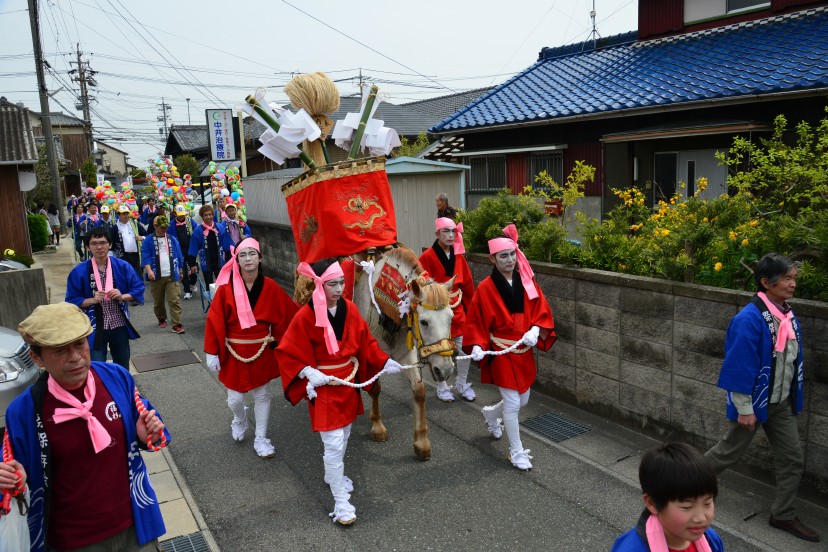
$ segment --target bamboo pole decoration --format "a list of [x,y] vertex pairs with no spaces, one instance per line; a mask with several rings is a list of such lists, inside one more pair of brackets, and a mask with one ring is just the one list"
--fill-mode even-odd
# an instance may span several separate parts
[[349,152],[348,160],[354,160],[358,154],[362,138],[363,138],[367,123],[371,113],[378,91],[378,87],[374,84],[370,90],[366,105],[358,127],[354,135],[353,143]]
[[[245,100],[268,124],[275,132],[279,132],[280,126],[276,120],[272,116],[269,111],[264,109],[255,98],[253,95],[248,95]],[[306,152],[300,149],[300,153],[299,156],[305,164],[307,166],[312,169],[317,167],[316,163],[310,158]]]

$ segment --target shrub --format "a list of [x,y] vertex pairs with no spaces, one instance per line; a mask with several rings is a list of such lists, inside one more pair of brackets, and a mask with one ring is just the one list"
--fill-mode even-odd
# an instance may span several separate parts
[[32,215],[27,215],[30,243],[31,243],[32,251],[41,251],[45,249],[49,242],[49,230],[47,218],[42,215]]

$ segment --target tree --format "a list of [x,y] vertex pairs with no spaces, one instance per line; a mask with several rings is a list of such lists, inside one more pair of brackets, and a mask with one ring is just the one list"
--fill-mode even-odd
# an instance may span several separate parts
[[91,155],[82,165],[80,170],[81,172],[83,182],[88,186],[95,188],[97,185],[97,175],[98,169]]
[[410,142],[406,137],[401,137],[401,144],[397,149],[394,155],[396,157],[414,157],[423,150],[430,144],[428,137],[425,131],[422,131],[414,142]]
[[45,144],[39,144],[37,147],[38,157],[38,161],[34,168],[37,183],[34,189],[26,193],[26,202],[29,207],[42,203],[46,204],[51,201],[52,197],[51,193],[52,183],[51,173],[49,168]]
[[173,163],[176,167],[180,176],[182,177],[186,174],[190,174],[194,178],[198,177],[200,170],[200,166],[198,160],[191,154],[187,153],[178,156],[174,158]]

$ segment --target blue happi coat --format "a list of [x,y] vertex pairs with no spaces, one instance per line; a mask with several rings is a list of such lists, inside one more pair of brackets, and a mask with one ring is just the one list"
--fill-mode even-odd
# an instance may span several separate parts
[[[208,243],[204,236],[204,229],[202,224],[198,224],[195,228],[191,237],[188,255],[193,257],[197,257],[202,272],[207,272],[211,269],[208,265],[209,254],[208,249]],[[216,223],[215,225],[217,232],[218,254],[219,270],[225,263],[229,250],[225,250],[223,245],[225,241],[223,236],[225,232],[223,227],[220,223]]]
[[[231,247],[235,245],[227,227],[227,219],[225,218],[220,224],[219,235],[222,240],[222,246],[225,251],[229,252]],[[245,221],[243,221],[237,217],[236,220],[239,225],[240,241],[242,241],[246,238],[252,236],[252,232],[249,224]]]
[[[647,521],[651,515],[649,511],[645,510],[640,517],[636,527],[619,536],[612,547],[611,552],[650,552],[650,547],[647,539],[646,528]],[[724,552],[724,546],[721,539],[711,526],[705,531],[704,536],[710,545],[712,552]]]
[[[773,352],[773,342],[775,335],[773,318],[760,298],[756,295],[751,303],[742,309],[731,321],[727,331],[725,343],[725,356],[717,386],[727,391],[727,418],[733,421],[737,421],[738,413],[730,394],[734,392],[752,396],[753,410],[759,423],[766,423],[775,373],[775,358]],[[798,320],[794,316],[793,325],[799,347],[798,355],[794,362],[794,375],[791,385],[790,393],[791,403],[794,415],[798,415],[803,410],[804,396],[804,380],[801,332]]]
[[[143,266],[150,265],[151,268],[157,279],[161,277],[158,265],[159,260],[157,255],[156,238],[161,239],[153,233],[146,236],[143,242],[141,250],[141,257]],[[171,236],[165,234],[172,250],[172,256],[170,268],[171,270],[170,276],[173,281],[180,281],[179,270],[183,270],[184,264],[184,258],[182,254],[178,240]]]
[[[97,314],[100,310],[100,305],[91,305],[85,308],[80,307],[84,300],[93,297],[97,287],[92,269],[92,259],[82,262],[73,268],[68,277],[65,297],[65,301],[82,308],[90,320],[93,330],[88,339],[90,348],[94,348],[97,325]],[[123,294],[130,294],[140,304],[144,303],[145,284],[141,280],[129,263],[111,255],[109,259],[112,264],[113,289],[117,289]],[[123,312],[125,318],[130,339],[136,339],[140,337],[130,322],[129,308],[127,302],[118,302],[119,306]]]
[[[48,551],[48,517],[51,489],[49,478],[51,461],[51,451],[41,418],[45,394],[47,390],[48,373],[43,372],[37,382],[12,402],[6,411],[6,423],[15,459],[24,465],[28,477],[27,484],[30,490],[30,504],[28,519],[32,552]],[[136,427],[138,415],[133,393],[135,388],[134,380],[127,370],[115,364],[92,361],[91,366],[98,375],[115,402],[124,422],[125,437],[128,445],[128,456],[124,460],[129,471],[133,519],[139,543],[144,544],[161,536],[166,532],[159,505],[140,451]],[[145,404],[148,410],[155,409],[145,398]],[[94,478],[94,474],[80,474],[81,477]],[[172,438],[165,428],[168,443]]]

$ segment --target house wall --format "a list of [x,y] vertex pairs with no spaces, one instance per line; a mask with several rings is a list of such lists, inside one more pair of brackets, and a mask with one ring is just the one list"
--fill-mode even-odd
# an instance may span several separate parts
[[37,306],[48,304],[47,293],[43,268],[34,268],[25,270],[16,270],[0,272],[0,326],[12,329],[17,329],[19,323],[29,316]]
[[[3,210],[4,214],[0,219],[0,251],[10,248],[20,255],[32,255],[28,231],[28,226],[24,204],[24,196],[19,187],[17,172],[20,167],[13,165],[0,165],[0,205],[4,206]],[[27,166],[26,169],[31,170],[31,166]]]
[[[535,389],[661,439],[684,440],[704,450],[715,444],[726,431],[725,392],[716,386],[722,359],[725,332],[731,318],[750,300],[750,293],[549,264],[532,262],[536,277],[553,310],[558,339],[549,352],[535,352],[539,370]],[[806,411],[797,418],[806,458],[806,479],[825,491],[828,487],[828,304],[810,301],[796,301],[793,306],[802,327],[806,373]],[[770,475],[774,463],[765,434],[759,433],[747,453],[741,470],[758,469]],[[477,283],[490,274],[491,266],[486,256],[469,253],[468,259]]]
[[[82,165],[90,156],[89,145],[83,127],[77,126],[53,126],[53,134],[61,137],[62,144],[65,158],[70,162],[68,170],[79,171]],[[35,136],[43,136],[42,122],[39,117],[32,115],[32,124]]]
[[108,167],[108,171],[116,175],[126,175],[127,171],[127,161],[125,153],[105,144],[99,144],[99,147],[103,149],[106,153],[102,154],[103,166]]

